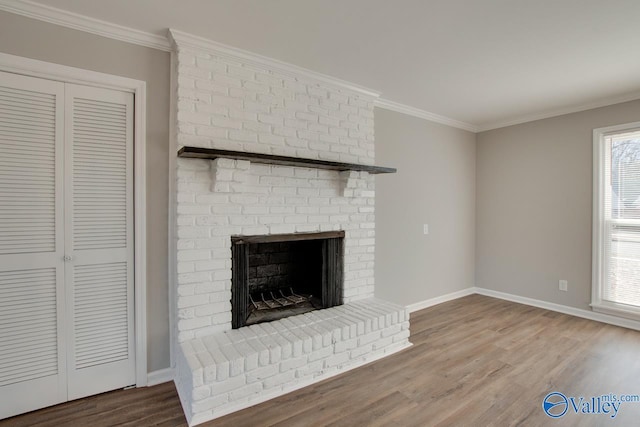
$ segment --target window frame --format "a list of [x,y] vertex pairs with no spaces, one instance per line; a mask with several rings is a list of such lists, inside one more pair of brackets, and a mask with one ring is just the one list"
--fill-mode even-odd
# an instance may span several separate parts
[[591,307],[593,311],[636,320],[640,320],[640,307],[603,300],[602,296],[606,282],[605,277],[607,260],[605,256],[605,214],[604,209],[606,177],[604,175],[605,167],[604,163],[606,158],[604,149],[606,149],[605,138],[611,135],[636,131],[640,130],[640,121],[618,125],[593,129],[593,196],[592,261],[592,286]]

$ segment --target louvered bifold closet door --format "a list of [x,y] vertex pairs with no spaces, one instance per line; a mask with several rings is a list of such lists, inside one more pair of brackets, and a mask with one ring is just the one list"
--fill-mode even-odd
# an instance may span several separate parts
[[66,400],[66,375],[64,319],[63,210],[62,190],[64,85],[61,83],[0,72],[0,419]]
[[133,120],[133,94],[66,84],[66,225],[65,229],[67,254],[72,255],[66,270],[69,336],[68,346],[69,400],[135,384],[135,373],[133,296],[133,198],[132,183]]

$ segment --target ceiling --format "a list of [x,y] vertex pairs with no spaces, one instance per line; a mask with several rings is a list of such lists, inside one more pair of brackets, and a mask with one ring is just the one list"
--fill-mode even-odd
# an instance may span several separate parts
[[640,24],[640,0],[244,0],[37,0],[42,4],[159,35],[165,35],[167,28],[173,28],[359,84],[381,92],[383,98],[470,124],[479,129],[486,129],[640,97]]

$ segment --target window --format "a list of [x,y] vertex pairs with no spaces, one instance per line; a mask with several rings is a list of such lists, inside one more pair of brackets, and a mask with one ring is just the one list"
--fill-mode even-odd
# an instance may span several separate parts
[[593,249],[593,283],[592,304],[593,310],[640,319],[640,122],[630,124],[598,129],[594,129],[594,182]]

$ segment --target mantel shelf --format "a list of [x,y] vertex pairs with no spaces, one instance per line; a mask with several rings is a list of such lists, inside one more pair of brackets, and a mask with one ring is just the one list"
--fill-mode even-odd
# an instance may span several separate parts
[[398,170],[393,168],[369,165],[354,164],[312,159],[244,152],[196,147],[184,146],[178,152],[178,157],[206,159],[227,158],[242,160],[246,160],[257,163],[276,165],[281,165],[314,168],[341,171],[363,171],[371,174],[394,173]]

